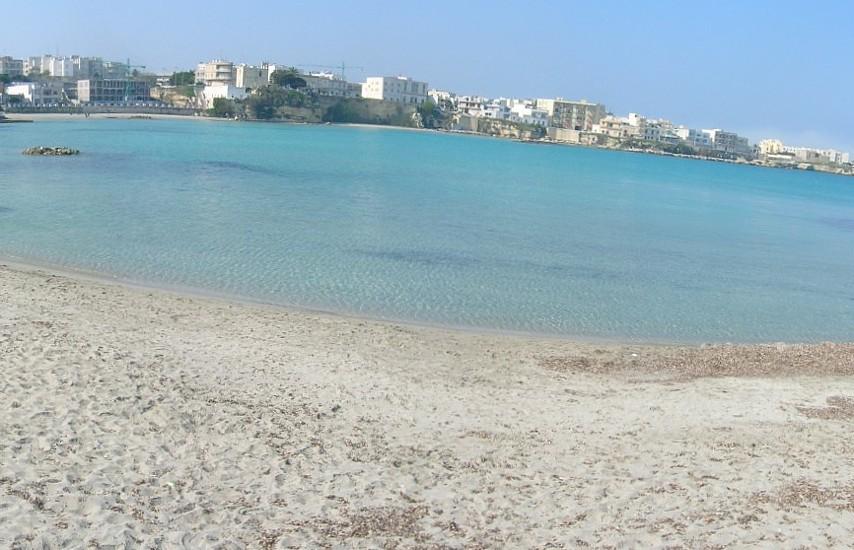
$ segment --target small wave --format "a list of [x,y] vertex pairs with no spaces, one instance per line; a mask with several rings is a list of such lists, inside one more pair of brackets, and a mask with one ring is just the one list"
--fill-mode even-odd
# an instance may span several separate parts
[[849,231],[854,232],[854,219],[848,218],[822,218],[818,220],[822,224],[827,226],[845,231]]
[[237,171],[257,174],[274,175],[281,175],[278,171],[271,169],[233,161],[202,161],[197,163],[198,166],[209,168],[233,171]]

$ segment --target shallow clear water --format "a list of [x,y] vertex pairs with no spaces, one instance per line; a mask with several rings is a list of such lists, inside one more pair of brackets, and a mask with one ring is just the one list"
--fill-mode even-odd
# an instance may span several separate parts
[[[401,320],[577,336],[671,341],[854,340],[854,179],[590,149],[531,145],[493,139],[385,129],[190,121],[128,120],[76,120],[0,126],[0,256],[95,271],[152,284],[189,287],[277,303]],[[32,145],[65,145],[83,150],[74,158],[32,158],[19,153]]]

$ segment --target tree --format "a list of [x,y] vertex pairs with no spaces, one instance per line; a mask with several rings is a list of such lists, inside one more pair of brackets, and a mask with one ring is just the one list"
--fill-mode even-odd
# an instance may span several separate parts
[[275,70],[270,77],[271,82],[283,88],[298,89],[305,88],[307,85],[306,81],[300,75],[299,71],[295,67],[291,67],[285,70]]
[[237,112],[237,108],[234,101],[226,98],[215,98],[213,102],[213,107],[210,111],[210,114],[214,116],[226,118],[235,116]]
[[306,95],[298,91],[292,90],[286,90],[278,86],[265,86],[256,90],[245,102],[251,116],[258,119],[271,119],[276,117],[278,109],[285,106],[296,107],[304,107],[308,101]]
[[0,74],[0,84],[9,84],[11,81],[11,77],[7,74],[3,73],[5,74]]
[[190,86],[195,84],[195,73],[192,71],[179,71],[173,73],[169,78],[169,84],[175,86]]
[[431,99],[427,99],[418,106],[417,111],[421,118],[422,123],[424,127],[429,128],[434,127],[434,123],[436,107],[435,102]]

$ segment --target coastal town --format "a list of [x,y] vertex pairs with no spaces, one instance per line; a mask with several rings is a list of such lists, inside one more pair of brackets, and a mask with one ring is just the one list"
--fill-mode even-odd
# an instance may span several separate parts
[[854,167],[848,152],[789,144],[770,136],[751,145],[748,138],[720,128],[693,128],[661,118],[649,117],[633,112],[623,116],[610,112],[604,104],[593,101],[559,98],[493,98],[430,88],[427,82],[404,76],[369,76],[362,82],[348,81],[345,64],[320,70],[266,62],[255,65],[220,59],[200,62],[195,69],[160,75],[146,71],[146,67],[126,61],[108,61],[100,57],[43,55],[20,59],[0,55],[0,113],[65,113],[86,115],[97,112],[165,113],[192,116],[210,116],[241,120],[276,120],[307,123],[361,123],[410,127],[488,135],[540,143],[564,144],[615,149],[756,165],[854,175]]

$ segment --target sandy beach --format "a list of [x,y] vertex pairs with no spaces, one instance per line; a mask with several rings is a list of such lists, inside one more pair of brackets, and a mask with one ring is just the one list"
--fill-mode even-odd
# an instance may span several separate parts
[[405,326],[189,296],[51,273],[43,269],[1,266],[0,275],[0,547],[247,548],[340,547],[426,548],[723,547],[847,547],[854,535],[854,344],[679,347],[580,343]]

